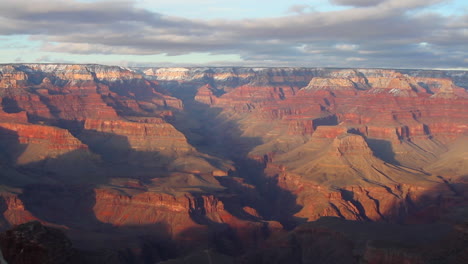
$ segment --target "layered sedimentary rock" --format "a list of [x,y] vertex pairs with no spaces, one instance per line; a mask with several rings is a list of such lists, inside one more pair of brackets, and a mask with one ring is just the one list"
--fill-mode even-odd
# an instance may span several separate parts
[[4,82],[9,82],[2,85],[2,94],[6,99],[11,101],[9,108],[12,110],[17,109],[27,111],[31,118],[47,120],[53,118],[80,120],[87,118],[101,118],[108,119],[117,118],[116,110],[124,114],[144,113],[156,115],[164,109],[173,108],[181,109],[181,102],[160,90],[157,83],[145,79],[140,75],[132,71],[118,67],[106,67],[98,65],[63,65],[28,64],[24,65],[8,65],[1,67],[0,72],[5,75]]
[[[327,215],[343,217],[349,219],[367,219],[393,221],[401,221],[413,211],[423,210],[426,205],[416,205],[421,195],[434,189],[448,199],[455,194],[435,175],[431,175],[431,170],[440,174],[442,165],[429,166],[450,149],[451,142],[467,132],[468,117],[466,111],[468,94],[464,88],[456,86],[445,72],[436,77],[402,71],[365,69],[345,70],[321,69],[303,74],[309,83],[301,88],[292,80],[287,86],[280,77],[278,82],[273,81],[274,72],[255,69],[248,76],[234,78],[245,80],[234,87],[227,79],[213,78],[208,86],[200,86],[194,99],[215,109],[222,109],[221,116],[237,124],[241,138],[232,137],[234,147],[252,141],[247,138],[259,138],[257,145],[251,145],[249,156],[266,165],[266,174],[277,178],[279,186],[298,196],[296,202],[303,207],[296,216],[312,220]],[[172,77],[181,83],[193,81],[209,75],[202,69],[186,69],[182,75]],[[166,70],[159,80],[163,81],[170,70]],[[458,159],[458,168],[464,168],[462,160]],[[213,132],[220,133],[223,129],[222,125]],[[190,71],[197,71],[198,75],[189,75]],[[455,158],[456,154],[447,154],[450,158]],[[158,77],[158,72],[153,72],[152,76]],[[231,72],[228,80],[234,80]],[[464,174],[457,171],[458,178]],[[432,197],[434,203],[438,198]],[[215,93],[221,89],[223,93]]]
[[162,223],[169,225],[169,231],[172,236],[176,236],[186,229],[192,228],[203,228],[191,219],[189,212],[196,209],[191,207],[194,202],[194,198],[183,195],[178,197],[168,194],[160,193],[142,192],[132,196],[121,194],[116,191],[101,189],[96,189],[96,203],[93,208],[97,219],[104,223],[110,223],[116,226],[148,225]]
[[28,122],[28,118],[26,113],[27,112],[23,111],[16,113],[9,113],[2,110],[0,110],[0,114],[2,122],[22,123],[26,123]]
[[[80,65],[27,64],[23,65],[5,65],[0,68],[6,82],[2,88],[2,105],[4,112],[10,113],[3,118],[18,122],[29,122],[59,126],[68,129],[86,143],[93,144],[92,149],[108,161],[106,154],[116,149],[126,152],[154,153],[153,158],[157,156],[162,160],[154,165],[161,167],[184,156],[183,161],[175,162],[174,167],[187,166],[186,170],[196,171],[197,163],[203,164],[198,171],[215,170],[207,161],[188,143],[183,135],[165,121],[172,116],[172,111],[183,107],[180,100],[172,97],[159,87],[157,82],[145,79],[142,75],[120,67],[109,67],[97,65]],[[55,157],[65,153],[57,153],[49,157]],[[35,131],[41,131],[40,127],[35,127]],[[65,149],[68,144],[61,143]],[[51,152],[55,147],[50,147]],[[11,81],[16,78],[16,82]]]
[[[347,219],[360,220],[370,219],[374,220],[399,221],[413,212],[420,209],[418,203],[421,196],[435,190],[433,183],[434,179],[420,171],[412,169],[395,166],[375,157],[362,136],[346,133],[335,136],[330,129],[325,130],[320,127],[309,142],[285,154],[275,156],[274,160],[283,165],[278,168],[275,164],[269,165],[271,173],[278,173],[278,183],[282,188],[292,191],[297,197],[297,203],[302,207],[296,215],[312,221],[324,216],[332,216],[343,217]],[[449,197],[454,195],[448,188],[441,186],[434,197],[426,196],[434,202],[438,199],[438,195],[444,194]]]
[[198,89],[196,94],[194,98],[195,101],[205,104],[210,105],[214,104],[217,97],[215,95],[213,91],[213,87],[208,84],[203,86]]
[[5,65],[2,67],[1,74],[1,80],[0,84],[2,88],[16,88],[27,82],[28,78],[27,74],[25,72],[19,71],[13,66],[11,65]]
[[[88,147],[76,138],[67,130],[49,126],[28,124],[16,123],[0,123],[0,140],[3,146],[9,149],[9,154],[18,155],[13,162],[17,164],[24,164],[41,160],[48,158],[54,158],[72,151],[86,151]],[[15,153],[21,148],[25,148],[22,153]]]
[[[186,137],[173,126],[160,118],[133,118],[133,120],[105,120],[87,119],[84,123],[82,132],[80,132],[78,137],[81,138],[106,160],[112,162],[124,162],[138,166],[159,168],[160,172],[165,171],[176,171],[192,173],[204,173],[225,175],[231,166],[219,159],[199,152],[187,141]],[[212,163],[216,160],[216,164]]]
[[107,120],[87,119],[84,124],[84,129],[98,133],[120,136],[124,136],[128,142],[128,145],[133,149],[140,151],[162,151],[166,149],[173,151],[182,153],[195,150],[187,143],[185,136],[178,131],[171,125],[159,118],[155,118],[151,119],[138,120],[135,122],[120,120]]
[[145,76],[152,77],[160,81],[166,81],[189,82],[198,81],[210,83],[211,81],[224,86],[234,88],[241,85],[249,83],[283,83],[290,84],[294,83],[296,84],[300,83],[305,84],[310,81],[311,77],[323,71],[323,69],[293,68],[249,68],[240,67],[236,68],[138,68],[136,70],[145,74]]
[[209,228],[215,225],[224,225],[234,230],[242,243],[254,243],[254,236],[258,235],[261,241],[262,228],[269,228],[267,222],[254,222],[242,220],[234,216],[224,209],[224,204],[219,199],[212,195],[196,194],[184,194],[174,195],[162,193],[146,192],[142,192],[132,195],[126,195],[115,191],[103,189],[96,189],[96,203],[93,208],[96,218],[103,223],[109,223],[115,226],[148,226],[161,224],[166,227],[167,231],[172,238],[185,240],[202,241],[208,239],[201,236],[208,236]]
[[[303,259],[320,259],[325,263],[340,259],[351,259],[369,263],[419,262],[425,259],[404,249],[382,246],[365,237],[365,247],[347,232],[348,225],[334,222],[301,226],[282,240],[286,229],[330,216],[356,221],[406,223],[457,222],[465,218],[468,204],[466,147],[468,135],[468,109],[467,76],[465,72],[367,69],[248,68],[126,68],[95,65],[14,64],[0,66],[0,176],[2,185],[17,187],[2,192],[2,228],[32,220],[63,227],[79,248],[99,255],[104,245],[108,246],[109,254],[96,258],[96,262],[133,263],[154,263],[187,254],[196,257],[203,251],[205,255],[227,259],[244,254],[246,263],[262,263],[263,257],[300,264]],[[279,246],[287,251],[278,250],[280,256],[256,249],[277,250]],[[331,247],[334,254],[324,256],[316,253]]]

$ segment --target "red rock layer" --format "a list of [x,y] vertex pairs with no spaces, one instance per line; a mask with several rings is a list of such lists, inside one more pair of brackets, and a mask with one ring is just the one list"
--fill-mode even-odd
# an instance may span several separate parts
[[[14,162],[18,164],[24,164],[49,158],[55,158],[67,153],[74,151],[88,151],[88,146],[84,144],[76,138],[67,130],[49,126],[15,123],[0,123],[0,139],[3,145],[7,146],[10,152],[9,155],[19,155],[15,158]],[[24,150],[19,149],[24,148]]]
[[44,144],[48,150],[55,150],[59,155],[60,153],[80,149],[87,149],[88,147],[70,134],[67,130],[54,127],[39,125],[12,123],[0,123],[0,127],[4,129],[3,137],[16,137],[19,144]]
[[[436,93],[442,90],[446,91],[456,87],[448,80],[444,79],[436,80],[432,78],[414,78],[394,71],[376,70],[365,70],[360,76],[354,73],[338,71],[328,78],[317,77],[313,78],[308,86],[281,100],[273,98],[266,103],[261,104],[245,119],[245,123],[262,122],[261,120],[281,120],[281,125],[289,127],[289,135],[311,135],[319,125],[334,125],[341,122],[349,128],[360,132],[366,137],[394,141],[433,137],[450,138],[467,132],[465,125],[468,121],[468,117],[465,111],[468,101],[460,96],[453,98],[431,96],[432,88]],[[240,98],[232,100],[234,106],[237,99],[241,100],[244,88],[240,87],[222,96],[224,98]],[[223,107],[226,112],[238,112],[238,108],[231,106],[227,103],[216,103],[216,107]],[[252,105],[255,100],[245,101],[243,105]],[[437,90],[432,87],[444,87]],[[462,93],[468,96],[467,92]]]
[[0,201],[2,209],[3,209],[2,213],[3,217],[6,221],[7,226],[2,227],[7,228],[13,226],[25,223],[31,221],[40,220],[32,215],[29,211],[25,209],[24,203],[19,199],[17,194],[12,193],[3,191],[0,195],[2,201]]
[[2,122],[6,122],[11,123],[9,122],[18,123],[26,123],[28,122],[28,118],[27,117],[26,112],[22,111],[23,112],[13,113],[7,113],[0,109],[0,119]]
[[247,221],[239,219],[226,211],[222,202],[212,195],[192,195],[187,193],[176,196],[163,193],[147,192],[143,192],[133,195],[128,195],[122,194],[117,191],[105,189],[96,189],[96,203],[93,208],[94,213],[99,221],[117,226],[149,226],[157,224],[162,224],[167,227],[169,233],[174,239],[187,241],[192,240],[202,244],[208,240],[208,231],[211,225],[215,224],[224,224],[236,232],[236,234],[242,243],[253,243],[258,242],[266,237],[262,232],[263,227],[271,228],[280,224],[274,223],[269,224],[273,227],[268,227],[268,223]]
[[18,66],[6,66],[0,67],[5,92],[2,96],[14,102],[17,108],[26,111],[33,120],[49,120],[53,119],[82,120],[89,118],[117,119],[117,112],[128,115],[140,114],[149,114],[158,115],[162,110],[177,109],[182,109],[182,104],[180,100],[168,95],[158,86],[157,82],[145,80],[142,76],[132,71],[117,67],[111,67],[95,65],[51,65],[30,64]]
[[215,100],[217,107],[229,108],[239,112],[250,112],[259,107],[265,104],[270,101],[276,101],[283,100],[288,97],[295,94],[299,87],[292,87],[284,86],[280,87],[276,86],[255,86],[245,85],[236,88],[230,92],[225,94],[221,96]]
[[15,103],[19,108],[19,109],[23,110],[27,113],[29,117],[33,118],[46,119],[52,119],[53,115],[50,108],[41,100],[41,96],[33,94],[22,94],[18,95],[9,97],[9,99]]
[[130,225],[146,225],[155,224],[160,222],[164,222],[170,225],[172,234],[176,235],[188,228],[198,226],[190,217],[189,212],[191,210],[190,205],[191,198],[186,196],[175,197],[169,194],[145,192],[132,196],[122,195],[115,191],[103,189],[96,189],[96,204],[94,205],[93,210],[98,220],[105,223],[110,223],[117,226]]
[[184,135],[169,124],[160,119],[143,119],[142,122],[133,122],[121,120],[107,120],[87,119],[84,124],[84,129],[92,133],[94,131],[100,133],[105,133],[110,135],[123,136],[127,139],[126,140],[131,148],[140,151],[166,151],[178,153],[178,152],[183,153],[195,150],[188,143]]
[[210,105],[214,104],[217,97],[213,93],[211,85],[207,85],[203,86],[198,89],[196,94],[194,98],[195,101],[205,104]]
[[[217,100],[216,106],[233,112],[246,111],[254,111],[255,118],[268,119],[281,119],[292,127],[291,134],[310,134],[315,130],[310,128],[311,120],[334,114],[338,117],[337,122],[343,121],[353,126],[368,124],[374,126],[407,126],[406,131],[401,133],[420,135],[427,134],[427,132],[421,133],[423,125],[429,126],[443,115],[453,117],[448,123],[457,122],[468,119],[463,110],[466,106],[466,100],[457,100],[448,102],[446,97],[431,97],[432,90],[420,86],[434,87],[434,79],[415,78],[393,71],[368,71],[358,76],[354,72],[336,73],[337,77],[314,77],[308,86],[280,98],[276,96],[266,96],[270,94],[259,88],[250,92],[245,85],[235,89],[222,96],[223,100]],[[448,80],[442,79],[439,86],[443,87],[447,86],[454,87]],[[270,98],[265,101],[261,98]],[[321,123],[312,125],[314,127]]]
[[[331,216],[343,218],[351,220],[365,220],[394,222],[421,223],[426,223],[442,219],[446,213],[455,210],[457,206],[466,205],[466,200],[455,198],[458,201],[454,201],[454,195],[448,189],[443,187],[436,189],[429,187],[422,187],[407,185],[396,185],[385,187],[372,187],[350,186],[344,188],[340,191],[333,191],[318,185],[313,185],[301,184],[299,187],[295,186],[292,190],[305,190],[298,192],[298,202],[303,208],[294,216],[306,218],[309,221],[313,221],[325,216]],[[441,196],[444,201],[444,205],[440,205],[438,209],[434,210],[434,204],[437,204]],[[281,183],[282,184],[291,178],[286,177]],[[429,192],[438,192],[430,196]]]

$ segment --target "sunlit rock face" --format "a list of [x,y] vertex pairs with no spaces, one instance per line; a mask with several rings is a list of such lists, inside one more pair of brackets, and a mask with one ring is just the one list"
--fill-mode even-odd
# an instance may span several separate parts
[[[366,225],[372,222],[390,223],[396,232],[401,232],[400,224],[447,225],[457,229],[467,216],[468,198],[467,186],[468,164],[468,76],[465,72],[409,70],[296,68],[124,68],[113,66],[54,64],[0,64],[0,226],[3,230],[32,220],[64,230],[76,247],[77,259],[94,263],[155,263],[176,258],[197,258],[201,255],[239,263],[262,263],[267,260],[288,258],[294,263],[300,263],[299,250],[309,259],[334,260],[319,254],[310,244],[322,249],[333,244],[333,252],[344,258],[350,257],[350,264],[358,260],[368,263],[424,263],[424,248],[415,241],[415,253],[400,247],[387,247],[373,242],[373,237],[357,237],[349,232],[353,225]],[[434,239],[434,247],[444,244],[443,239],[454,238],[454,259],[463,258],[463,237],[455,237],[448,228]],[[382,232],[382,240],[397,244],[407,238]],[[337,222],[328,216],[360,223]],[[359,241],[368,241],[363,247]]]

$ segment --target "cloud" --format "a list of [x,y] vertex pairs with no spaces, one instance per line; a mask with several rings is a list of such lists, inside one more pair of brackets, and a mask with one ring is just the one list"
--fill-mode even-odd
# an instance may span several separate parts
[[315,9],[312,6],[308,5],[293,5],[288,8],[287,13],[294,13],[301,14],[312,11]]
[[347,60],[345,61],[364,61],[368,60],[366,58],[356,57],[350,57],[345,59]]
[[[292,6],[287,16],[266,18],[234,20],[219,19],[215,20],[189,19],[166,15],[145,9],[135,1],[111,1],[81,2],[74,0],[2,0],[0,4],[0,36],[27,35],[31,40],[42,43],[39,50],[51,53],[86,55],[128,55],[143,56],[159,54],[170,56],[197,53],[218,54],[222,55],[233,54],[240,56],[245,64],[272,65],[385,67],[453,67],[466,66],[468,36],[466,30],[468,23],[468,15],[448,17],[424,11],[426,7],[442,2],[439,0],[403,0],[360,1],[333,0],[334,3],[355,6],[343,10],[324,12],[311,12],[308,6]],[[422,48],[420,43],[428,43]]]
[[405,7],[410,8],[425,7],[429,6],[433,4],[445,2],[450,2],[450,0],[329,0],[329,2],[336,5],[356,7],[374,7],[378,6],[383,7],[392,7],[390,8]]
[[49,55],[45,55],[37,57],[34,61],[38,63],[73,63],[72,61],[61,58],[56,58]]
[[350,44],[339,44],[335,45],[335,48],[339,50],[346,51],[352,51],[358,49],[359,46],[358,45]]
[[387,0],[331,0],[329,1],[333,4],[347,6],[357,6],[361,7],[366,6],[375,6]]
[[43,55],[45,56],[41,56],[35,59],[35,62],[51,62],[51,59],[49,55]]

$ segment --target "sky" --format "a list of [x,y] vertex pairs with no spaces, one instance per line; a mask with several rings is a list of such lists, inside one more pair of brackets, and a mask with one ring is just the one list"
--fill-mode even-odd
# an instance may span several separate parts
[[468,1],[463,0],[254,0],[37,0],[0,0],[0,63],[94,63],[125,66],[251,66],[334,67],[468,69]]

